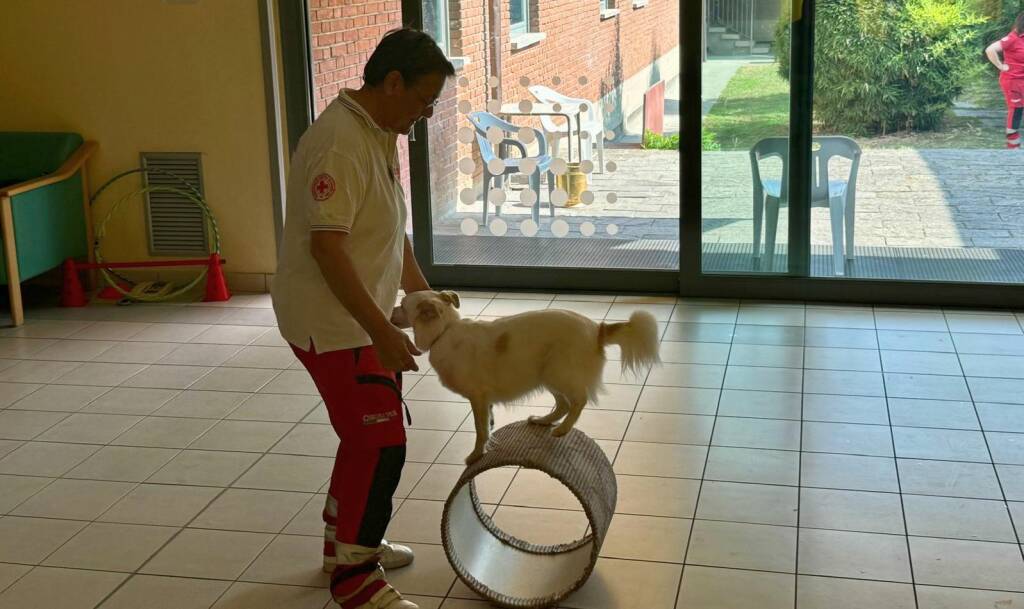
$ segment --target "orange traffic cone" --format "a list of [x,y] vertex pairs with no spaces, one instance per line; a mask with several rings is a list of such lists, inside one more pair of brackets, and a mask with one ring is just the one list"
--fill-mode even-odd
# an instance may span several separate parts
[[61,306],[66,307],[82,307],[87,305],[87,300],[78,276],[78,271],[73,259],[67,258],[63,265],[63,283],[61,299]]
[[213,302],[226,301],[230,299],[230,295],[222,268],[222,261],[218,253],[213,253],[210,257],[206,283],[205,296],[203,300],[206,302]]

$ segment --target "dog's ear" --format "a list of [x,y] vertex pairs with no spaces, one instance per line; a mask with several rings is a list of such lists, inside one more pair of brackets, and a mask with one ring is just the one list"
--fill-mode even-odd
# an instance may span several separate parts
[[458,294],[453,291],[445,290],[438,293],[442,300],[453,306],[457,309],[460,307],[460,300]]
[[439,318],[440,312],[435,302],[425,300],[418,303],[417,308],[416,320],[419,321],[427,322]]

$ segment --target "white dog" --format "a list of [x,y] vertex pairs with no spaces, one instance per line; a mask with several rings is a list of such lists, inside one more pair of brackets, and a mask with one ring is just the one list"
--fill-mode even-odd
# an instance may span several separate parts
[[443,386],[469,400],[473,411],[476,433],[475,448],[465,461],[470,464],[482,456],[492,423],[493,404],[514,402],[541,390],[551,391],[555,399],[555,409],[547,416],[529,418],[532,423],[550,425],[562,421],[551,433],[560,437],[571,430],[588,402],[595,401],[601,388],[606,344],[617,344],[622,349],[622,371],[645,372],[659,361],[657,323],[648,312],[634,312],[628,322],[606,323],[593,321],[572,311],[552,309],[523,313],[488,322],[461,319],[458,312],[459,298],[454,292],[421,291],[408,294],[401,302],[401,312],[413,328],[415,345],[422,351],[429,351],[429,360]]

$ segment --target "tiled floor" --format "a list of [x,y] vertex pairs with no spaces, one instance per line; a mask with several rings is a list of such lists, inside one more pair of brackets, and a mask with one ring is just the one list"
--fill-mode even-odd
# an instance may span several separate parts
[[[891,608],[968,609],[1024,606],[1024,318],[1007,313],[571,295],[463,293],[463,314],[493,316],[552,306],[569,307],[596,318],[625,319],[634,308],[648,309],[662,321],[664,365],[641,382],[620,375],[614,362],[606,370],[609,392],[578,424],[613,457],[619,480],[618,511],[594,576],[565,606],[577,609]],[[323,492],[336,442],[310,381],[280,339],[266,295],[238,295],[224,306],[144,306],[33,310],[25,327],[0,330],[0,608],[123,609],[321,609],[330,604],[319,562]],[[407,392],[415,423],[390,538],[412,544],[418,555],[413,567],[391,573],[394,584],[427,609],[483,608],[455,577],[438,542],[440,510],[473,440],[468,407],[441,387],[423,359],[421,375],[409,375]],[[507,469],[482,480],[481,493],[503,528],[534,541],[568,540],[586,529],[585,517],[569,495],[541,474]],[[541,397],[517,408],[498,409],[499,424],[544,410],[549,400]]]

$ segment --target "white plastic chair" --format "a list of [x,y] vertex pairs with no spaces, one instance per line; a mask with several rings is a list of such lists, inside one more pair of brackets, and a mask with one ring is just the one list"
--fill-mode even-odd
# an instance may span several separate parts
[[[566,107],[586,104],[587,110],[580,115],[580,132],[587,133],[589,137],[581,140],[582,144],[580,160],[592,160],[592,146],[596,144],[598,151],[598,166],[599,172],[604,172],[604,137],[605,131],[603,115],[600,105],[581,98],[574,98],[563,95],[546,86],[540,85],[533,85],[527,88],[541,104],[559,104]],[[553,116],[541,115],[540,119],[546,133],[559,135],[551,139],[552,156],[557,157],[560,143],[563,135],[573,138],[575,129],[575,120],[567,124],[557,124]],[[568,145],[572,145],[571,140]]]

